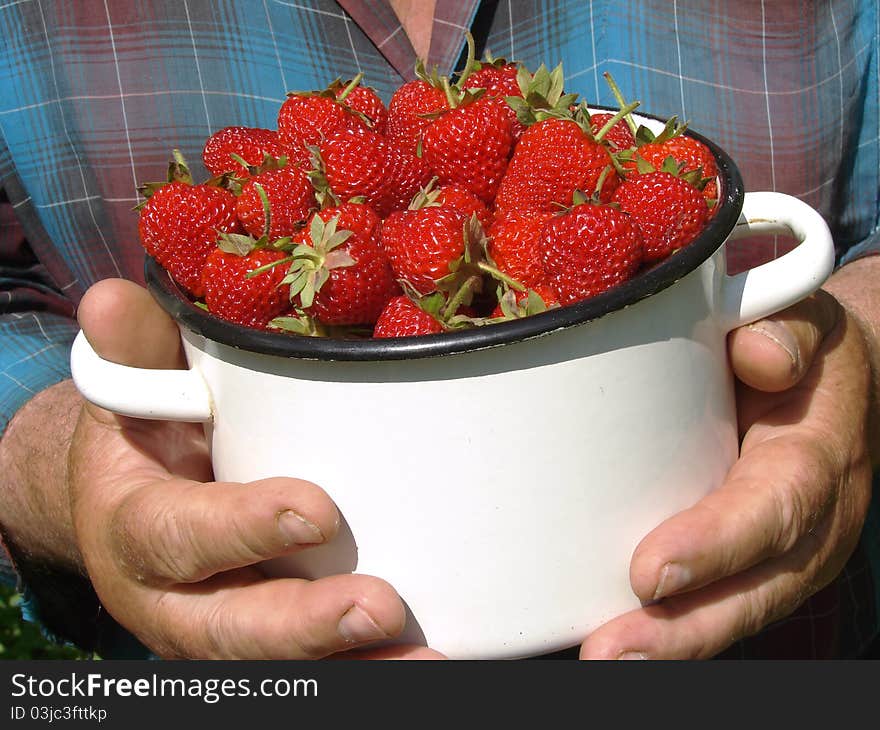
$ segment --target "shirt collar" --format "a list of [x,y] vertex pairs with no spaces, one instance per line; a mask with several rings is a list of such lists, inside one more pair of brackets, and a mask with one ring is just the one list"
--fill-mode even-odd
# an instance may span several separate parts
[[[408,80],[414,78],[414,68],[417,56],[388,0],[337,0],[338,3],[369,38],[388,61],[402,77]],[[480,0],[437,0],[435,9],[430,49],[426,65],[429,69],[436,65],[441,73],[447,74],[452,72],[465,44],[465,32],[469,29]]]

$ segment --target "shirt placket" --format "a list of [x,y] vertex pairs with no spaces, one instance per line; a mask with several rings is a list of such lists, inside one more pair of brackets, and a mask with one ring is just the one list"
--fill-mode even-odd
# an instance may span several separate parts
[[[418,56],[388,0],[336,0],[342,8],[372,42],[393,68],[406,80],[415,78],[414,69]],[[479,5],[479,0],[437,0],[434,15],[430,48],[426,64],[428,68],[436,66],[441,73],[447,74],[452,72],[465,44],[465,34],[469,29]]]

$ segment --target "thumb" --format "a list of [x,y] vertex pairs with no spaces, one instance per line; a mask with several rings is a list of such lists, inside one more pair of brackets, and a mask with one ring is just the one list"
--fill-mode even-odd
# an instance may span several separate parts
[[732,368],[736,376],[748,386],[764,392],[780,392],[794,386],[811,367],[814,357],[825,337],[835,326],[842,311],[841,306],[833,296],[822,289],[809,297],[774,315],[734,330],[729,337],[728,346]]
[[105,279],[95,284],[86,291],[77,310],[78,322],[93,349],[104,359],[121,364],[144,368],[169,369],[186,367],[180,343],[179,331],[174,321],[155,301],[146,289],[130,281],[121,279]]

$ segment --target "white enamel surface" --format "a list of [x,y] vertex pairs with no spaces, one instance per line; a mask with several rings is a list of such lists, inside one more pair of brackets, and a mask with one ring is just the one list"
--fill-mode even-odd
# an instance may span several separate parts
[[834,265],[834,249],[830,230],[821,215],[809,206],[794,197],[774,192],[759,192],[746,195],[741,217],[730,240],[749,235],[775,233],[793,236],[801,243],[790,252],[774,260],[727,279],[725,283],[725,295],[719,316],[731,329],[764,317],[791,305],[818,289],[831,273]]
[[73,381],[84,398],[97,405],[120,414],[147,419],[202,422],[212,420],[212,409],[208,387],[197,370],[148,370],[121,365],[101,359],[91,347],[81,330],[75,338],[71,352],[71,373]]
[[720,483],[738,451],[723,331],[711,320],[709,304],[719,284],[713,263],[652,299],[597,321],[530,341],[474,353],[398,363],[314,363],[251,355],[187,334],[185,346],[194,366],[212,383],[217,415],[209,432],[217,478],[240,481],[282,474],[318,482],[336,500],[346,524],[337,541],[267,565],[269,574],[313,577],[349,571],[377,575],[394,584],[412,612],[403,639],[423,642],[456,658],[503,658],[539,654],[575,644],[600,623],[639,604],[627,581],[629,560],[640,539],[663,519],[692,504]]
[[138,370],[99,361],[81,336],[72,356],[76,383],[89,400],[127,415],[205,421],[217,479],[239,481],[282,475],[314,480],[337,502],[344,519],[342,532],[333,543],[265,564],[268,574],[313,577],[352,571],[380,576],[393,584],[411,610],[403,640],[425,643],[455,658],[510,658],[533,655],[575,645],[602,622],[640,605],[628,583],[629,560],[637,544],[651,529],[718,486],[738,453],[732,382],[727,362],[726,335],[731,327],[778,309],[819,286],[833,251],[816,220],[778,196],[753,198],[745,204],[757,226],[786,224],[805,242],[791,254],[734,278],[725,275],[723,247],[697,270],[664,291],[596,321],[522,342],[464,354],[397,362],[318,362],[259,355],[221,345],[183,330],[184,345],[192,368],[169,386],[168,371]]

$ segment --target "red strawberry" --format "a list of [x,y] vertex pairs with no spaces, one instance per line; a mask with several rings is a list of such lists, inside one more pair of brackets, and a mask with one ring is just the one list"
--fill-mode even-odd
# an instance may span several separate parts
[[389,140],[405,151],[415,154],[420,146],[423,132],[431,122],[430,117],[424,116],[438,113],[448,108],[448,101],[435,71],[430,77],[425,73],[423,65],[417,64],[417,73],[420,77],[404,84],[396,90],[389,101],[386,134]]
[[546,276],[540,254],[540,238],[544,227],[554,214],[549,212],[511,211],[497,218],[489,231],[489,255],[498,269],[526,287],[534,288],[545,284]]
[[464,213],[469,217],[475,215],[484,232],[488,231],[494,218],[493,213],[479,197],[458,185],[450,184],[435,189],[436,177],[427,183],[411,200],[411,205],[405,206],[414,209],[432,205],[451,208]]
[[417,305],[414,301],[405,295],[401,295],[391,299],[385,307],[376,322],[373,333],[373,338],[386,338],[434,334],[443,332],[444,328],[440,321]]
[[239,126],[228,126],[211,135],[204,146],[202,156],[205,166],[212,175],[218,176],[227,172],[242,177],[249,175],[249,170],[234,158],[239,157],[251,167],[262,165],[265,155],[276,159],[282,155],[276,132],[272,130]]
[[639,267],[642,257],[642,240],[638,229],[628,215],[610,206],[585,203],[575,206],[566,213],[556,216],[547,223],[541,238],[541,250],[542,262],[550,284],[557,293],[561,304],[569,304],[598,294],[631,278]]
[[450,207],[460,211],[470,216],[475,214],[485,232],[489,230],[494,218],[493,214],[479,197],[459,185],[449,184],[439,188],[437,202],[441,207]]
[[428,206],[416,209],[392,212],[383,222],[381,234],[382,244],[391,262],[395,275],[406,282],[420,294],[425,295],[437,290],[437,281],[453,272],[450,266],[464,255],[466,246],[465,224],[469,221],[467,215],[455,209],[435,206]]
[[310,174],[321,199],[331,195],[338,201],[347,201],[354,197],[362,197],[383,218],[393,210],[405,207],[422,186],[430,179],[430,171],[425,163],[415,156],[396,148],[380,135],[365,129],[356,129],[341,129],[329,135],[327,139],[319,144],[319,156],[313,155],[313,170]]
[[[202,272],[202,284],[205,294],[205,303],[210,312],[229,321],[249,327],[264,329],[270,320],[290,309],[288,289],[280,285],[288,268],[284,265],[269,267],[271,263],[284,260],[285,256],[283,252],[267,249],[255,249],[243,255],[222,244],[208,256]],[[248,274],[258,269],[264,269],[249,279]]]
[[594,136],[600,136],[615,151],[628,149],[636,146],[636,141],[630,128],[625,120],[619,119],[614,123],[602,134],[603,130],[617,115],[613,113],[598,112],[590,115],[590,122],[591,130]]
[[389,211],[405,209],[419,190],[429,183],[432,177],[431,169],[425,160],[389,142],[388,150],[386,175],[389,189]]
[[473,98],[467,92],[458,106],[445,112],[429,125],[423,134],[423,157],[437,176],[441,184],[458,184],[476,195],[488,204],[493,200],[506,170],[514,142],[510,119],[504,109],[488,100]]
[[304,314],[326,325],[336,326],[374,324],[387,302],[401,292],[379,238],[380,219],[368,205],[353,203],[344,203],[336,208],[326,208],[313,215],[309,227],[296,238],[298,245],[292,252],[293,261],[284,282],[290,284],[290,293]]
[[339,129],[364,127],[365,123],[343,103],[338,101],[332,89],[321,92],[304,92],[290,93],[279,110],[277,126],[279,142],[285,154],[294,162],[302,162],[308,159],[308,146],[314,145]]
[[227,190],[213,185],[193,184],[192,178],[180,153],[175,150],[175,161],[169,168],[169,182],[162,184],[148,184],[138,189],[148,199],[139,207],[140,213],[138,225],[139,236],[146,251],[182,286],[197,298],[203,295],[200,276],[207,257],[215,248],[219,233],[240,231],[239,223],[235,213],[236,197]]
[[[698,182],[707,203],[713,208],[710,212],[711,218],[718,195],[716,179],[718,172],[714,157],[709,148],[697,139],[684,134],[687,124],[679,125],[676,117],[670,117],[658,135],[643,125],[637,128],[635,136],[637,145],[634,151],[617,156],[628,177],[635,174],[663,169],[666,165],[666,160],[671,157],[677,168],[676,174],[680,176],[690,176],[690,181]],[[615,97],[622,107],[626,106],[626,101],[610,74],[606,72],[604,75]],[[633,127],[634,123],[630,120],[629,125]]]
[[351,81],[344,83],[337,81],[330,85],[337,98],[354,110],[368,119],[367,127],[374,132],[384,135],[387,127],[388,111],[384,103],[374,89]]
[[555,211],[560,206],[571,206],[574,194],[577,189],[590,197],[595,192],[601,180],[600,200],[609,201],[619,181],[607,148],[596,140],[574,119],[549,118],[531,125],[522,135],[499,188],[495,203],[497,211],[526,210]]
[[486,97],[495,99],[502,107],[510,120],[514,141],[519,139],[525,127],[517,118],[516,113],[509,105],[505,98],[511,96],[522,98],[523,94],[518,77],[520,65],[513,63],[508,63],[503,59],[497,59],[491,62],[480,62],[476,64],[476,69],[466,77],[463,88],[472,89],[482,88],[486,90]]
[[[716,178],[718,174],[718,170],[714,157],[708,147],[697,139],[680,134],[664,141],[644,144],[637,148],[636,154],[645,160],[656,170],[661,170],[667,157],[672,157],[679,166],[682,174],[697,171],[700,177],[709,179],[702,191],[706,201],[714,203],[717,199],[718,195]],[[631,161],[624,166],[631,169],[637,164]]]
[[[266,234],[271,242],[282,237],[291,236],[304,225],[316,203],[313,188],[305,172],[300,168],[288,165],[279,169],[269,169],[254,176],[242,186],[241,192],[236,201],[236,212],[245,230],[257,239]],[[268,202],[269,227],[266,231],[266,202]],[[262,199],[258,186],[262,189],[268,201]]]
[[700,232],[708,219],[709,209],[700,190],[685,180],[664,170],[636,175],[629,178],[617,188],[614,199],[622,211],[628,214],[641,231],[644,242],[644,257],[646,261],[655,261],[663,259],[675,250],[691,242]]

